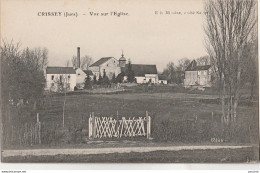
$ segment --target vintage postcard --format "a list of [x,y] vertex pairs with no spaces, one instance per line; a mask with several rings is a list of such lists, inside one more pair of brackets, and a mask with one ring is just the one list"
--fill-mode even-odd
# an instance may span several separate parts
[[259,115],[258,36],[257,9],[258,1],[254,0],[115,0],[108,1],[102,0],[35,0],[1,0],[1,76],[1,162],[8,163],[161,163],[259,163]]

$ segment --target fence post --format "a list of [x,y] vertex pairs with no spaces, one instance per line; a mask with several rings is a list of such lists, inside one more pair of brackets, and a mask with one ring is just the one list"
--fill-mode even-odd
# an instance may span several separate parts
[[147,125],[147,139],[151,138],[150,137],[150,124],[151,126],[150,117],[148,115],[148,111],[146,111],[146,115]]
[[92,112],[92,130],[93,138],[97,137],[96,136],[96,130],[95,119],[94,112]]
[[119,126],[118,115],[119,115],[117,110],[117,116],[116,125],[116,129],[115,130],[117,134],[118,132],[117,137],[118,139],[119,137]]
[[90,112],[89,123],[89,138],[91,138],[93,136],[92,131],[92,116]]
[[39,144],[41,144],[41,122],[39,120],[39,113],[37,113],[37,120],[38,130]]

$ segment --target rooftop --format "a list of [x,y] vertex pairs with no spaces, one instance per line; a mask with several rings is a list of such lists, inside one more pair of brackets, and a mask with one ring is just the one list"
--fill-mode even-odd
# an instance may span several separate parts
[[72,67],[47,67],[46,70],[46,74],[76,74],[76,72],[74,68]]

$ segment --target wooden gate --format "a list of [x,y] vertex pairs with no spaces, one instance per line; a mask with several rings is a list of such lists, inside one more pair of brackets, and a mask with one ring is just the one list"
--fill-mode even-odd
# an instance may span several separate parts
[[107,138],[118,137],[116,138],[124,137],[145,136],[149,139],[150,138],[151,128],[151,117],[147,115],[149,114],[146,112],[146,116],[137,118],[134,117],[126,119],[125,117],[122,117],[122,119],[117,119],[110,117],[95,117],[93,112],[91,116],[90,114],[89,123],[89,138]]

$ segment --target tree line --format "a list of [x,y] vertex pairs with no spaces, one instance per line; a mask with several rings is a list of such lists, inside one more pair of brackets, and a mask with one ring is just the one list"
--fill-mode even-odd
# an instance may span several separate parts
[[16,44],[11,41],[9,42],[3,39],[3,43],[0,48],[1,62],[1,99],[3,111],[5,111],[9,105],[15,105],[19,114],[19,105],[25,104],[32,108],[32,110],[36,109],[38,103],[43,95],[45,84],[44,69],[46,68],[48,61],[48,50],[45,48],[27,48],[21,49],[21,44],[16,42]]

